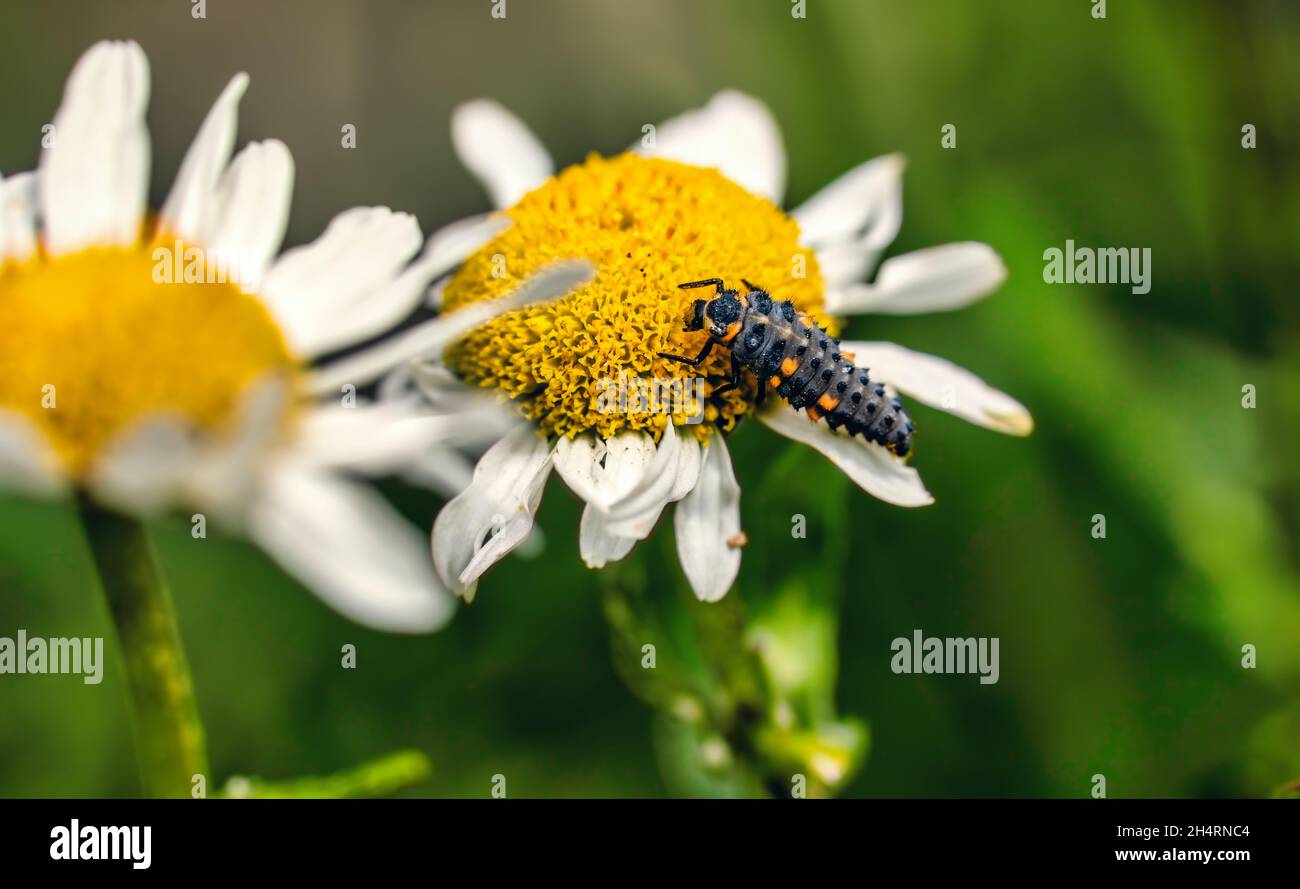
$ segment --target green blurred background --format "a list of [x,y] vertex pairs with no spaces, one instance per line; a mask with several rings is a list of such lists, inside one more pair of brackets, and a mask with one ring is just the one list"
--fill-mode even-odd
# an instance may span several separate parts
[[[1000,293],[970,310],[940,316],[854,319],[849,336],[894,341],[951,358],[1024,401],[1038,422],[1032,439],[1008,439],[920,407],[918,465],[938,502],[928,510],[902,511],[848,490],[818,458],[750,423],[732,438],[746,527],[769,551],[749,551],[736,594],[749,603],[770,595],[770,564],[811,565],[828,547],[841,553],[834,571],[811,575],[839,608],[837,712],[870,725],[871,749],[846,796],[1087,796],[1093,773],[1106,774],[1109,796],[1259,796],[1300,775],[1300,602],[1295,541],[1300,517],[1300,409],[1296,248],[1300,241],[1300,6],[1289,2],[1110,2],[1106,20],[1093,19],[1090,0],[809,0],[806,20],[792,19],[788,1],[509,0],[506,20],[493,20],[490,2],[207,0],[207,20],[192,20],[187,0],[4,3],[0,46],[0,171],[30,168],[72,62],[101,37],[136,38],[151,57],[155,207],[205,112],[232,72],[250,72],[239,141],[277,136],[291,147],[298,169],[289,243],[307,242],[345,207],[380,203],[417,213],[425,230],[486,208],[486,197],[451,154],[447,116],[459,101],[490,95],[521,114],[563,164],[630,144],[642,128],[734,86],[762,98],[780,120],[790,161],[789,207],[862,159],[897,150],[908,154],[903,231],[891,254],[965,238],[995,245],[1011,272]],[[155,526],[178,606],[218,782],[233,773],[280,777],[334,771],[400,747],[427,751],[435,776],[411,794],[488,796],[492,774],[508,775],[510,796],[640,796],[670,793],[656,762],[654,716],[618,679],[597,576],[580,566],[575,499],[553,478],[541,515],[546,548],[536,560],[507,559],[443,633],[412,639],[369,633],[335,616],[246,543],[220,536],[194,542],[182,521]],[[72,677],[0,677],[0,795],[15,796],[138,794],[120,659],[72,509],[0,499],[0,635],[106,635],[109,660],[103,686],[85,686]],[[1001,682],[982,687],[973,676],[895,676],[889,669],[890,641],[921,627],[927,634],[1001,637]],[[1155,282],[1146,296],[1120,286],[1044,286],[1042,252],[1070,238],[1081,245],[1151,247]],[[441,502],[395,482],[383,487],[415,522],[428,527]],[[671,530],[664,522],[639,557],[644,564],[672,560]],[[790,513],[809,513],[809,540],[789,539]],[[358,669],[339,669],[342,644],[358,645]],[[357,150],[339,148],[342,124],[357,125]],[[940,127],[956,124],[958,149],[941,150]],[[1258,669],[1242,669],[1242,645],[1258,646]],[[1258,149],[1240,147],[1244,123],[1258,127]],[[1094,513],[1106,514],[1108,539],[1091,538]],[[1258,409],[1241,408],[1244,384],[1257,386]],[[651,589],[660,598],[685,595],[672,584]]]

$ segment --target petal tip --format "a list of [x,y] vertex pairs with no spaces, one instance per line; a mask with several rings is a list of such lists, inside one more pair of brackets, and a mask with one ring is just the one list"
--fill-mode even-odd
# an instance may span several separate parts
[[1031,414],[1026,410],[1013,413],[1000,415],[992,418],[996,424],[995,428],[1004,433],[1021,437],[1026,437],[1032,434],[1035,428],[1035,422]]
[[727,587],[720,590],[711,590],[707,589],[693,588],[693,591],[699,601],[709,604],[715,604],[723,599],[730,590],[731,584]]
[[251,82],[250,75],[246,72],[241,71],[232,76],[223,89],[221,99],[228,101],[237,102],[242,98]]

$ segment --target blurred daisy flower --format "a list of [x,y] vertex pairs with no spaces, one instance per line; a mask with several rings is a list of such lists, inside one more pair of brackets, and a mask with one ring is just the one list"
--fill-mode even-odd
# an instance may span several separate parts
[[[469,487],[442,509],[433,529],[434,564],[447,587],[469,600],[483,572],[528,537],[548,476],[553,469],[586,504],[580,527],[580,556],[594,569],[621,558],[651,532],[664,508],[675,501],[676,542],[683,568],[698,598],[717,601],[731,587],[740,566],[740,494],[724,436],[750,412],[779,433],[821,451],[868,493],[910,508],[933,502],[915,470],[883,447],[810,421],[774,397],[758,412],[756,381],[713,394],[731,376],[727,349],[718,349],[691,375],[708,381],[707,397],[694,406],[672,402],[660,410],[611,410],[601,401],[615,381],[663,380],[681,376],[681,367],[658,354],[695,355],[707,335],[683,331],[683,319],[698,294],[676,285],[707,278],[753,281],[835,334],[842,315],[864,312],[909,313],[957,309],[997,289],[1007,275],[998,254],[982,243],[954,243],[877,261],[900,229],[902,159],[895,155],[874,159],[846,173],[789,214],[781,210],[786,162],[777,125],[763,104],[737,92],[722,92],[701,108],[647,130],[642,143],[616,158],[591,157],[556,174],[549,154],[519,120],[493,101],[478,101],[458,108],[451,125],[455,149],[513,224],[486,244],[435,289],[445,309],[459,309],[495,297],[557,256],[584,256],[597,266],[596,278],[560,301],[501,315],[450,348],[445,363],[462,380],[504,393],[534,425],[511,430],[482,456]],[[1003,433],[1028,435],[1033,421],[1020,403],[945,360],[885,342],[843,342],[873,379],[917,400]]]
[[351,209],[337,216],[315,242],[279,255],[290,208],[294,165],[285,144],[272,140],[249,144],[231,159],[239,101],[249,81],[243,73],[233,78],[204,120],[160,212],[146,213],[151,147],[144,120],[150,85],[147,59],[137,44],[103,42],[90,49],[74,67],[35,171],[0,179],[0,439],[0,487],[40,496],[82,495],[123,514],[141,516],[184,505],[245,533],[334,609],[363,624],[392,631],[428,631],[445,622],[453,602],[432,571],[423,537],[352,473],[381,473],[406,464],[448,438],[448,430],[397,402],[354,402],[355,388],[379,377],[395,363],[436,350],[504,309],[560,294],[576,280],[574,266],[550,270],[499,299],[424,324],[321,368],[310,362],[385,333],[419,306],[430,284],[503,227],[479,218],[436,233],[425,245],[415,218],[380,207]]

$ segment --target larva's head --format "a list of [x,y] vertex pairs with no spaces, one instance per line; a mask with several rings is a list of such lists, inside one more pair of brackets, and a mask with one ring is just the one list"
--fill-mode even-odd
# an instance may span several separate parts
[[704,313],[708,322],[708,332],[715,337],[721,337],[727,333],[731,325],[739,320],[741,313],[741,305],[735,291],[724,291],[722,295],[709,302]]

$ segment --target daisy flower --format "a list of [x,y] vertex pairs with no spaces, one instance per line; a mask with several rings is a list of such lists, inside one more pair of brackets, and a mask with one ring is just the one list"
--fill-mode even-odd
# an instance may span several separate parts
[[0,487],[40,496],[81,496],[133,517],[183,505],[240,530],[332,607],[362,624],[393,631],[428,631],[445,622],[453,602],[432,571],[423,537],[353,473],[389,471],[448,439],[448,431],[397,402],[354,403],[355,388],[376,379],[396,363],[438,348],[502,310],[561,293],[582,275],[573,264],[549,270],[500,300],[429,322],[333,364],[313,368],[311,361],[384,333],[418,306],[430,284],[502,227],[486,219],[467,220],[424,241],[414,217],[381,207],[354,208],[337,216],[315,242],[279,255],[290,208],[294,166],[286,145],[274,140],[250,143],[233,157],[238,104],[249,80],[242,73],[230,81],[203,122],[159,213],[146,213],[151,148],[145,121],[150,79],[146,57],[136,43],[101,42],[75,65],[36,170],[0,179],[0,477]]
[[[696,355],[707,335],[683,331],[683,320],[700,292],[677,289],[680,283],[712,278],[754,282],[835,333],[843,315],[862,312],[907,313],[957,309],[997,289],[1007,274],[996,252],[982,243],[953,243],[877,261],[900,229],[902,159],[896,155],[871,160],[848,172],[788,214],[781,209],[786,163],[778,129],[768,110],[753,98],[728,90],[697,109],[662,124],[626,153],[609,159],[595,155],[556,174],[547,151],[519,120],[493,101],[476,101],[457,109],[451,125],[455,149],[513,225],[469,257],[456,274],[435,288],[445,308],[456,309],[495,297],[554,256],[587,256],[598,268],[592,282],[554,303],[505,314],[469,334],[446,354],[448,367],[471,384],[495,389],[512,399],[533,427],[511,430],[482,456],[469,487],[444,507],[433,528],[433,555],[440,576],[451,590],[470,600],[484,571],[527,537],[552,469],[585,503],[580,530],[581,557],[593,569],[622,558],[651,531],[667,504],[675,502],[676,541],[682,567],[699,599],[719,600],[735,581],[741,558],[740,490],[728,453],[725,434],[750,413],[778,433],[817,449],[867,492],[899,506],[916,507],[933,502],[916,470],[884,448],[809,420],[775,397],[759,411],[752,374],[737,389],[711,395],[730,375],[728,350],[718,348],[691,376],[708,380],[708,399],[645,410],[601,409],[611,381],[676,379],[684,369],[659,354]],[[1000,432],[1025,436],[1033,426],[1028,412],[1016,401],[948,361],[888,343],[843,342],[873,379],[917,400]]]

